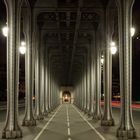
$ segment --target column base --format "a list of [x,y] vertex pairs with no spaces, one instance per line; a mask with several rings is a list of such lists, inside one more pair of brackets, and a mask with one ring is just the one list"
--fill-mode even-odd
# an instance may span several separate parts
[[88,115],[89,117],[93,116],[93,112],[89,112]]
[[86,114],[88,114],[88,110],[89,111],[87,108],[84,112]]
[[79,108],[82,112],[82,107],[80,107]]
[[135,139],[136,137],[136,130],[134,129],[130,130],[118,129],[117,132],[117,137],[121,138],[130,139]]
[[101,114],[95,114],[94,112],[93,117],[93,119],[97,120],[101,120],[102,116]]
[[114,120],[112,119],[110,120],[101,120],[101,126],[114,126],[115,124]]
[[23,120],[22,125],[23,126],[36,126],[36,120]]
[[54,110],[52,108],[49,108],[48,113],[50,113]]
[[85,109],[84,107],[83,112],[86,113],[86,108]]
[[80,110],[84,112],[85,109],[83,108]]
[[51,110],[48,110],[48,114],[51,113]]
[[42,112],[43,117],[44,116],[48,116],[48,112],[46,111],[47,112]]
[[10,130],[12,131],[8,130],[4,130],[2,133],[2,138],[5,139],[9,139],[22,138],[22,131],[20,130]]
[[37,115],[36,117],[35,115],[35,120],[43,120],[45,118],[41,115]]

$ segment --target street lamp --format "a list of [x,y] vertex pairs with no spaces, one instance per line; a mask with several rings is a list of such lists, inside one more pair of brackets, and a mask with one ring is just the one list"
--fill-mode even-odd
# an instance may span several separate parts
[[21,44],[20,48],[19,46],[19,51],[21,54],[25,54],[26,53],[26,49],[25,45],[26,47],[26,42],[22,41]]
[[2,28],[2,32],[5,37],[9,36],[8,35],[8,30],[9,30],[7,26],[5,26]]
[[116,54],[117,50],[117,48],[115,42],[111,42],[110,44],[111,46],[110,51],[111,49],[111,53],[112,55]]
[[131,27],[130,32],[131,33],[131,37],[133,37],[135,33],[135,28],[133,27]]
[[104,62],[104,56],[102,54],[101,59],[101,63],[103,66]]

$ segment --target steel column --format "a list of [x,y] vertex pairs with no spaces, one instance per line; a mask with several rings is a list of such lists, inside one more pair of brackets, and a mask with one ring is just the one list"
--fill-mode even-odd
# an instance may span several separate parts
[[109,17],[110,15],[108,10],[106,10],[105,19],[105,29],[104,27],[106,39],[105,41],[106,47],[105,45],[104,57],[105,61],[104,59],[103,69],[104,79],[103,78],[104,82],[104,112],[103,117],[101,121],[101,125],[106,126],[113,126],[114,124],[114,120],[112,114],[112,109],[111,105],[112,101],[112,55],[110,49],[110,42],[112,41],[111,38],[111,27],[113,27],[109,24],[112,23],[109,19],[111,17]]
[[134,127],[132,115],[132,109],[130,108],[131,104],[132,96],[132,40],[130,32],[130,29],[132,25],[132,8],[134,1],[135,0],[117,0],[117,4],[119,11],[118,20],[120,21],[118,22],[119,28],[119,34],[120,40],[119,44],[120,48],[119,47],[120,61],[120,82],[121,88],[120,86],[121,102],[121,120],[120,125],[117,131],[117,136],[119,137],[123,137],[127,139],[132,138],[132,139],[136,137],[136,131]]
[[38,38],[39,38],[36,42],[35,57],[35,96],[36,94],[35,103],[35,119],[38,120],[42,120],[43,118],[42,112],[41,111],[41,107],[40,102],[41,104],[41,100],[40,96],[41,98],[40,93],[40,75],[39,77],[40,73],[40,67],[39,69],[40,63],[40,52],[39,48],[40,44],[40,40],[41,38],[39,37],[40,35],[39,31],[38,33],[36,33]]
[[22,137],[22,132],[19,126],[18,121],[18,96],[19,70],[19,47],[20,27],[20,23],[21,5],[22,0],[5,0],[5,2],[7,9],[8,14],[7,21],[9,30],[7,44],[7,113],[5,126],[2,132],[2,138],[18,138]]
[[32,98],[33,94],[34,81],[34,77],[32,73],[34,73],[33,66],[33,62],[34,52],[33,45],[32,34],[33,34],[31,26],[32,24],[31,15],[31,11],[28,10],[28,15],[29,13],[28,17],[26,11],[24,11],[23,15],[25,19],[23,19],[23,26],[26,38],[26,46],[25,63],[25,88],[26,92],[25,92],[26,97],[25,114],[22,124],[24,126],[32,126],[36,125],[36,120],[34,119],[33,112],[33,102]]
[[95,42],[96,40],[95,51],[96,52],[95,59],[95,63],[96,67],[95,65],[96,71],[95,69],[96,77],[96,88],[95,103],[95,107],[93,115],[93,119],[97,119],[97,120],[101,119],[102,115],[101,111],[101,107],[100,103],[101,99],[101,69],[100,54],[100,48],[98,43],[97,45],[97,34],[95,34],[96,38]]

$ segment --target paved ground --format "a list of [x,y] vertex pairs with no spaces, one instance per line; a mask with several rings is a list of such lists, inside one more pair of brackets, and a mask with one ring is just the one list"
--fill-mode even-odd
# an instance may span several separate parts
[[[113,108],[113,112],[115,119],[115,123],[116,125],[112,127],[101,127],[100,125],[100,121],[93,121],[91,117],[89,117],[72,105],[68,104],[64,104],[58,108],[48,116],[48,117],[41,121],[38,121],[36,127],[21,127],[23,132],[23,138],[18,140],[117,140],[116,136],[116,130],[118,126],[120,113],[119,108]],[[138,136],[138,140],[140,137],[139,133],[140,129],[140,110],[135,110],[133,111],[135,127],[137,128]],[[5,115],[5,111],[0,111],[0,133],[2,129],[4,125]],[[19,117],[20,115],[19,119],[22,120],[24,112],[24,108],[20,108]]]

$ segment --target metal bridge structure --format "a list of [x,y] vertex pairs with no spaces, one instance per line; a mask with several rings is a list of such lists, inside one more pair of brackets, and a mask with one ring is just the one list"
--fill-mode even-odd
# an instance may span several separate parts
[[[35,126],[37,125],[36,120],[42,120],[57,107],[60,105],[60,88],[64,86],[67,90],[71,86],[73,90],[73,104],[90,116],[92,116],[93,120],[101,120],[101,126],[105,126],[110,127],[116,125],[112,113],[111,101],[112,91],[112,55],[110,51],[110,42],[115,40],[118,47],[119,53],[120,81],[121,108],[120,125],[116,131],[116,136],[120,138],[130,138],[132,139],[136,137],[136,130],[133,123],[132,111],[130,107],[132,98],[131,99],[132,91],[132,39],[130,29],[132,26],[132,11],[134,0],[50,0],[4,0],[7,13],[7,25],[9,29],[7,39],[7,112],[5,126],[2,132],[2,138],[24,138],[21,127],[18,122],[18,94],[19,72],[19,48],[21,40],[26,41],[25,68],[25,114],[21,125],[28,127]],[[103,70],[104,106],[104,110],[102,114],[100,101],[101,93],[101,70]],[[35,91],[35,109],[33,106],[33,97]],[[101,57],[104,56],[104,64],[101,64]]]

